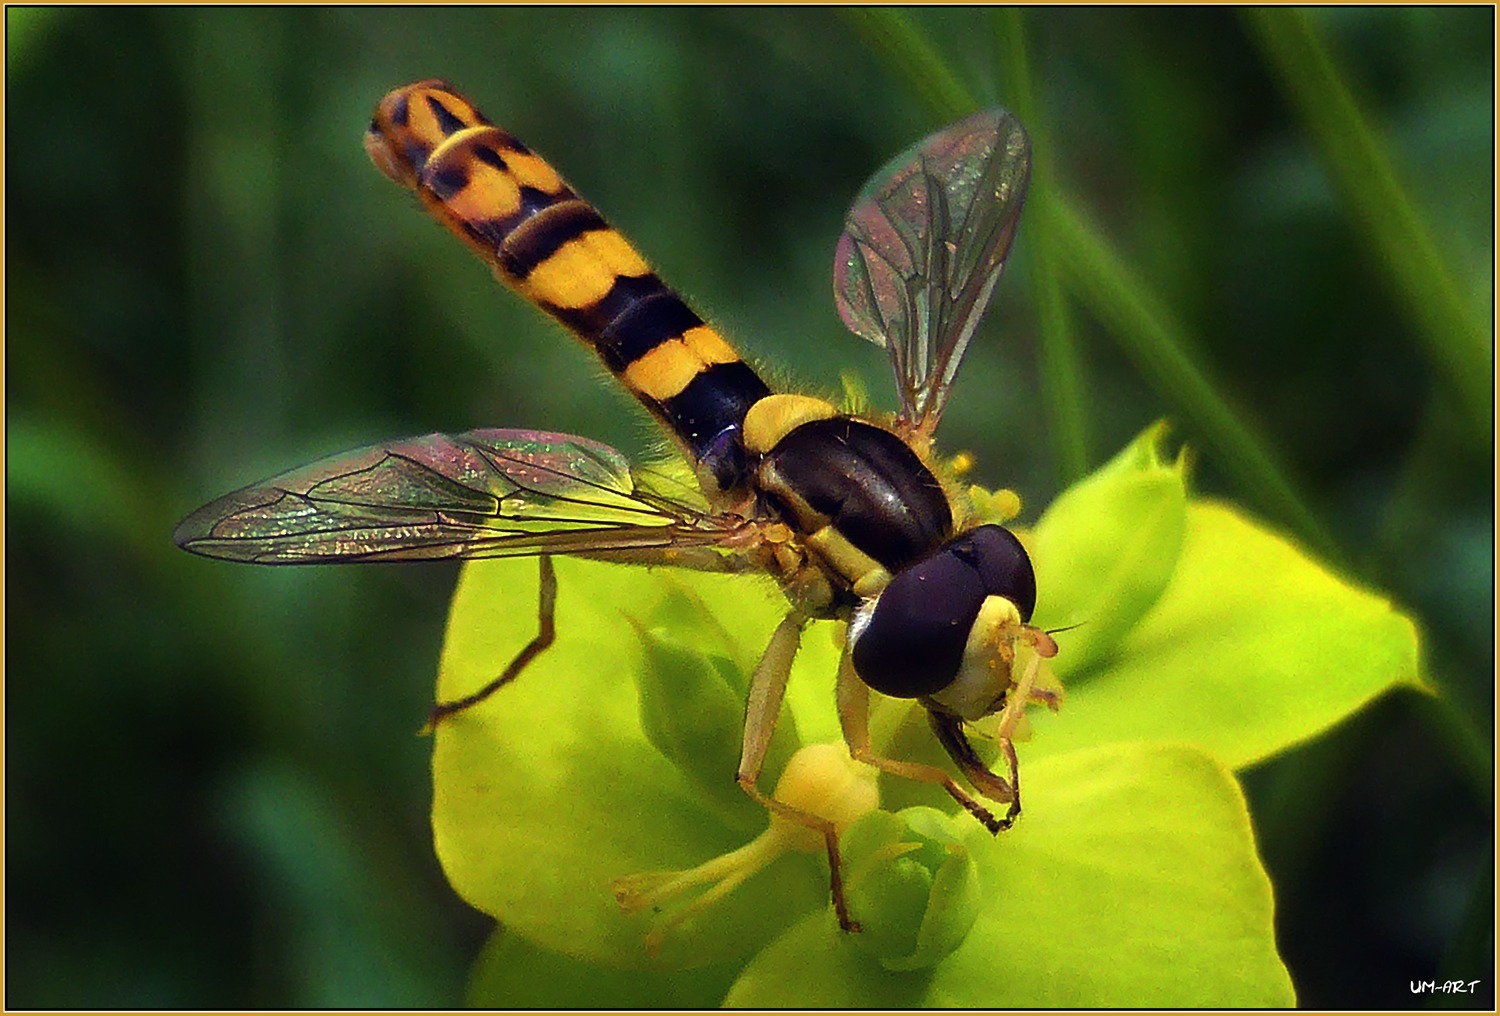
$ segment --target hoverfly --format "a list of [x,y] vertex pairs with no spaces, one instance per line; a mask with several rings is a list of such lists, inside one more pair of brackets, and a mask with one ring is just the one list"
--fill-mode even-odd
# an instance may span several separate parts
[[[509,681],[553,639],[551,555],[570,554],[626,563],[771,573],[791,603],[751,678],[738,782],[760,804],[823,834],[840,924],[853,931],[840,886],[837,834],[831,823],[764,795],[757,784],[802,632],[814,618],[848,623],[837,685],[838,712],[852,756],[892,774],[937,784],[994,833],[1010,826],[1020,813],[1018,765],[1006,725],[998,738],[1008,775],[995,775],[969,744],[963,724],[1003,710],[1012,727],[1028,700],[1051,701],[1032,685],[1039,659],[1057,653],[1051,637],[1028,624],[1037,597],[1033,567],[1017,537],[997,524],[982,524],[931,445],[956,371],[1001,273],[1021,213],[1031,162],[1026,134],[1014,117],[1000,109],[976,113],[927,137],[874,177],[850,210],[835,258],[835,297],[848,328],[889,351],[901,407],[891,421],[846,414],[825,400],[772,390],[546,162],[485,118],[447,83],[430,79],[395,90],[378,103],[365,148],[380,171],[417,194],[430,213],[474,250],[505,283],[570,329],[666,429],[695,473],[698,491],[665,490],[606,444],[558,433],[498,428],[393,441],[328,458],[218,498],[189,516],[174,533],[184,550],[233,561],[285,564],[537,556],[541,567],[540,633],[498,678],[472,696],[435,706],[433,720],[474,705]],[[935,736],[979,794],[1008,808],[999,818],[938,767],[880,757],[871,747],[867,718],[871,690],[921,703]],[[1035,650],[1027,674],[1016,677],[1018,645]]]

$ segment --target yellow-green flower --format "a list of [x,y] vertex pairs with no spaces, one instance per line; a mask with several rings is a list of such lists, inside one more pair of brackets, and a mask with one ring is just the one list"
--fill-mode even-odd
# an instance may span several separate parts
[[[1106,1007],[1287,1006],[1296,1000],[1274,942],[1272,895],[1234,772],[1317,735],[1397,684],[1419,685],[1417,632],[1386,600],[1345,581],[1233,507],[1188,496],[1182,460],[1162,455],[1163,428],[1153,427],[1101,470],[1063,494],[1028,535],[1040,584],[1035,624],[1060,631],[1053,670],[1068,692],[1060,712],[1033,711],[1033,739],[1019,745],[1023,815],[1012,830],[993,837],[932,787],[880,777],[880,811],[865,807],[842,838],[850,910],[867,928],[857,936],[840,931],[829,904],[827,863],[818,849],[761,848],[768,818],[734,786],[743,682],[785,606],[772,581],[559,560],[558,641],[512,686],[438,728],[434,757],[434,832],[438,854],[456,891],[503,926],[475,966],[470,1001],[493,1006]],[[535,564],[485,561],[467,565],[451,611],[438,698],[453,698],[488,681],[531,636],[535,625]],[[832,624],[807,630],[763,784],[768,791],[798,747],[840,741],[832,688],[839,653]],[[625,915],[612,888],[646,872],[682,872],[753,852],[755,867],[703,907],[672,916],[717,883],[700,878]],[[871,720],[882,753],[937,763],[943,758],[908,703],[885,701]]]

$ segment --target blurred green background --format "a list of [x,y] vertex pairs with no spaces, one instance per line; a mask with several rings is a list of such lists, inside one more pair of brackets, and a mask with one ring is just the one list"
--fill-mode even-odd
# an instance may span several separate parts
[[[851,368],[889,408],[882,353],[844,333],[830,301],[830,258],[847,202],[881,162],[945,120],[907,49],[866,45],[890,23],[818,9],[7,9],[7,980],[8,1007],[260,1007],[454,1004],[489,922],[454,897],[431,855],[427,742],[413,736],[429,703],[453,566],[255,569],[190,558],[169,542],[178,518],[213,496],[306,460],[381,438],[485,426],[529,426],[590,434],[638,456],[659,446],[648,422],[558,329],[512,295],[367,163],[359,139],[376,100],[394,85],[441,75],[560,168],[672,281],[778,379],[829,392]],[[1290,96],[1296,67],[1268,59],[1254,20],[1229,9],[1033,10],[1024,16],[1027,67],[1019,66],[1015,17],[970,10],[912,11],[909,18],[968,95],[1023,109],[1039,149],[1037,180],[1014,260],[949,408],[944,446],[978,453],[977,479],[1021,492],[1031,520],[1082,462],[1092,467],[1161,415],[1195,448],[1198,489],[1237,498],[1332,554],[1358,580],[1384,588],[1423,625],[1429,672],[1445,698],[1395,697],[1245,779],[1278,900],[1278,941],[1307,1007],[1425,1006],[1410,980],[1489,977],[1493,955],[1493,440],[1491,435],[1494,25],[1491,9],[1323,9],[1312,16],[1433,242],[1417,261],[1451,287],[1446,305],[1370,240],[1407,209],[1350,200]],[[1304,517],[1257,488],[1185,390],[1128,339],[1134,298],[1171,331],[1288,478]],[[1062,270],[1061,195],[1129,270],[1110,295],[1088,294],[1099,272]],[[1488,981],[1478,997],[1437,1001],[1494,1005]]]

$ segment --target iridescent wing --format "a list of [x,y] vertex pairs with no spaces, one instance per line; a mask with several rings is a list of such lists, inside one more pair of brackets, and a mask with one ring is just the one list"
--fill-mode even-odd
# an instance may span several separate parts
[[291,564],[504,557],[551,553],[660,562],[690,548],[711,547],[741,522],[737,517],[711,516],[690,503],[644,490],[623,455],[605,444],[570,435],[523,430],[489,429],[454,435],[437,434],[386,443],[327,458],[219,498],[187,517],[173,535],[183,549],[211,557],[250,563]]
[[1030,171],[1029,141],[1019,122],[1006,111],[994,109],[977,113],[936,132],[891,161],[866,186],[848,214],[835,257],[835,297],[842,319],[854,333],[888,350],[899,390],[901,423],[910,432],[934,432],[956,372],[1001,273],[1019,221]]

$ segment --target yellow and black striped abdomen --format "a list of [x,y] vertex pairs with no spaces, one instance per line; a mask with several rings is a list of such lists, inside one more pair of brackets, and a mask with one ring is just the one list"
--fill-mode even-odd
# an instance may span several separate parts
[[444,82],[426,81],[391,92],[379,105],[365,142],[375,164],[392,179],[417,192],[431,213],[476,251],[502,280],[564,324],[596,352],[610,371],[679,437],[688,452],[723,491],[741,486],[747,463],[741,434],[745,413],[770,390],[733,348],[660,280],[633,247],[567,185],[552,167],[484,117]]

